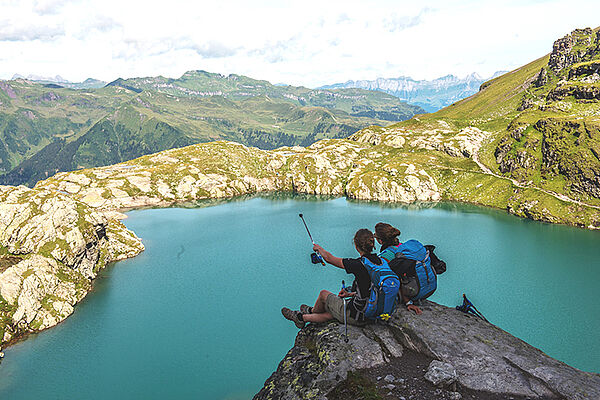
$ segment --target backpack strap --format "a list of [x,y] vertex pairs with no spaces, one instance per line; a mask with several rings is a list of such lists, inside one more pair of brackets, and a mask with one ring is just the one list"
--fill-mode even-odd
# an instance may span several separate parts
[[[422,264],[426,274],[427,283],[431,282],[430,281],[430,272],[427,267],[427,261],[429,258],[429,250],[427,250],[426,253],[425,257],[419,262],[422,263]],[[435,274],[435,272],[433,272],[433,269],[430,265],[430,268],[433,274]]]

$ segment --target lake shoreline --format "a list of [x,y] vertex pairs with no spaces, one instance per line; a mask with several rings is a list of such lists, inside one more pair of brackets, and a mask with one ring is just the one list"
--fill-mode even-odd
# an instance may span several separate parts
[[[127,219],[126,213],[133,211],[152,209],[177,208],[200,208],[211,207],[232,202],[242,202],[257,198],[270,199],[308,199],[312,201],[320,201],[338,199],[345,199],[346,201],[358,204],[375,204],[383,207],[396,208],[407,208],[414,207],[419,208],[423,205],[427,208],[433,208],[439,205],[450,205],[455,204],[462,205],[466,205],[498,212],[502,214],[515,216],[525,220],[541,223],[559,225],[570,226],[587,230],[596,231],[600,230],[600,228],[593,229],[575,225],[555,223],[551,222],[533,219],[529,217],[511,213],[497,207],[468,201],[442,200],[434,202],[421,201],[417,201],[410,203],[402,203],[390,201],[385,201],[351,198],[345,195],[325,195],[278,191],[264,191],[227,197],[198,199],[194,201],[179,201],[147,204],[130,207],[123,207],[118,209],[106,211],[107,216],[121,220]],[[28,335],[39,333],[56,325],[54,325],[34,332],[26,332],[22,336],[13,338],[9,341],[2,344],[2,350],[6,349],[15,344],[27,339]],[[93,284],[94,280],[89,281],[91,285],[89,292],[93,291]],[[136,257],[139,253],[125,257],[127,258]],[[110,263],[113,265],[116,261]]]

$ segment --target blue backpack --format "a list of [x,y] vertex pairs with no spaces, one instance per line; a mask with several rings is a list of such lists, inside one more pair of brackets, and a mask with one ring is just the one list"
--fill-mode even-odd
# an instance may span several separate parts
[[366,319],[387,321],[396,308],[397,304],[398,294],[400,286],[400,282],[397,276],[389,267],[388,263],[382,258],[382,265],[375,264],[366,257],[362,257],[361,259],[371,278],[371,284],[369,294],[363,313]]
[[396,247],[388,248],[395,252],[395,258],[403,258],[415,261],[415,271],[417,280],[419,287],[419,291],[417,295],[410,300],[418,300],[427,298],[434,293],[437,287],[437,278],[436,273],[432,267],[429,252],[421,242],[412,239],[403,243]]

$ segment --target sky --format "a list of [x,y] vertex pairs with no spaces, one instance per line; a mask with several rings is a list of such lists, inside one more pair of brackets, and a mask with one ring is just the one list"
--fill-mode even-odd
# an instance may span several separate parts
[[89,77],[110,81],[120,77],[124,78],[159,75],[176,78],[189,70],[203,70],[225,74],[235,73],[269,81],[311,87],[353,80],[407,76],[417,79],[431,79],[450,74],[462,77],[474,72],[487,78],[497,71],[512,70],[550,52],[554,41],[576,28],[600,26],[600,0],[468,1],[358,1],[310,0],[196,1],[60,0],[0,0],[0,79],[10,79],[16,73],[23,75],[60,76],[71,81],[81,81]]

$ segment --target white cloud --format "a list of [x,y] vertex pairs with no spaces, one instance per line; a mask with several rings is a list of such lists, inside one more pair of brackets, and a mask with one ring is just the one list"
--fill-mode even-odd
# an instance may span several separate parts
[[40,26],[36,25],[22,26],[15,26],[6,21],[0,21],[0,42],[6,41],[9,42],[27,42],[39,40],[42,41],[50,41],[64,35],[65,33],[64,29],[59,26]]
[[14,74],[60,75],[72,80],[81,80],[90,76],[109,81],[121,77],[162,75],[176,78],[189,69],[200,69],[223,73],[237,73],[271,81],[312,86],[354,79],[370,79],[403,75],[429,79],[451,73],[463,76],[474,71],[486,77],[495,71],[518,67],[550,51],[553,41],[575,28],[595,25],[600,6],[597,1],[574,0],[565,5],[562,1],[499,2],[483,1],[452,2],[442,1],[306,1],[301,2],[261,0],[252,2],[236,1],[206,2],[174,0],[167,2],[108,0],[102,2],[92,1],[31,0],[27,1],[2,1],[0,5],[0,52],[5,60],[0,66],[0,78],[9,78]]

